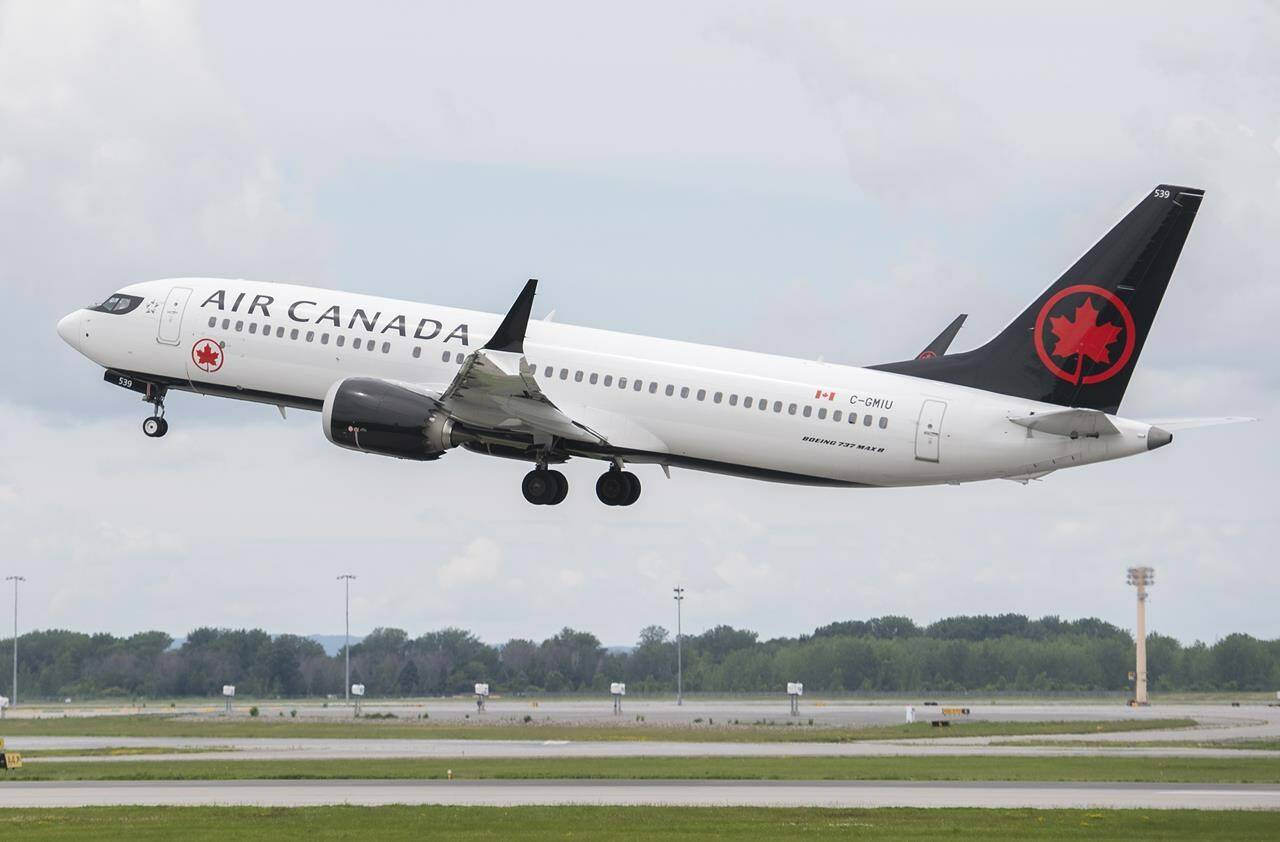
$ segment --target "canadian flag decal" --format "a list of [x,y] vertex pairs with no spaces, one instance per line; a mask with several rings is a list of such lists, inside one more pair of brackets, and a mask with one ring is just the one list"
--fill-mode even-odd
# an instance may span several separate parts
[[820,389],[815,391],[815,399],[819,399],[834,400],[835,396],[835,391],[825,391]]

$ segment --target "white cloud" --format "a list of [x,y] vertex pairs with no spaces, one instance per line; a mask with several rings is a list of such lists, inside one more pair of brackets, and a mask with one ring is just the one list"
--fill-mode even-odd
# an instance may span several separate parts
[[441,587],[447,589],[493,583],[499,576],[502,557],[501,547],[494,540],[480,536],[469,543],[462,554],[452,557],[437,569],[436,576]]

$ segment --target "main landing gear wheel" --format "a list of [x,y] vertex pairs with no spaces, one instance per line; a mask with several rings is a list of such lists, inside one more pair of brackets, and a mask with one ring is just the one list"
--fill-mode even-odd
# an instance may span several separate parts
[[600,476],[596,485],[596,492],[598,497],[605,505],[614,506],[628,506],[634,504],[639,498],[641,491],[641,484],[639,479],[631,472],[613,469]]
[[524,478],[522,485],[522,491],[526,500],[535,505],[556,505],[562,502],[566,498],[568,490],[568,483],[566,477],[559,471],[543,469],[539,468],[529,472]]
[[153,416],[145,419],[142,425],[144,434],[149,437],[156,438],[162,437],[168,432],[168,425],[166,420],[160,416]]

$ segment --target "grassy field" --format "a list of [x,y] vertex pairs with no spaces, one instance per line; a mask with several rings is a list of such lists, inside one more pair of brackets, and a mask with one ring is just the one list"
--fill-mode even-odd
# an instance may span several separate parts
[[1003,757],[947,756],[939,757],[723,757],[635,758],[442,758],[314,760],[217,760],[211,759],[99,762],[39,761],[0,775],[0,789],[7,780],[95,780],[444,779],[450,769],[456,779],[880,780],[1113,781],[1219,783],[1280,783],[1280,763],[1268,758]]
[[827,742],[948,737],[1021,736],[1123,732],[1190,727],[1196,724],[1192,719],[1018,722],[958,722],[947,728],[932,727],[927,723],[847,728],[787,724],[784,718],[773,724],[702,723],[690,725],[561,725],[535,721],[465,724],[436,724],[421,720],[339,720],[331,721],[237,718],[194,718],[160,715],[94,717],[55,717],[35,719],[9,719],[0,724],[0,736],[205,737],[226,739],[271,737],[306,738],[482,739],[598,741],[623,740],[729,742]]
[[1040,740],[1031,739],[1010,741],[1002,744],[1013,746],[1036,747],[1078,747],[1145,748],[1190,748],[1280,751],[1280,740],[1270,739],[1251,739],[1211,741],[1173,740],[1123,741],[1107,741],[1103,743],[1078,740]]
[[189,842],[212,840],[376,840],[596,839],[679,840],[702,838],[745,840],[809,839],[910,840],[1003,840],[1044,839],[1131,840],[1135,838],[1169,840],[1275,840],[1278,820],[1276,813],[1256,812],[924,809],[815,809],[606,807],[477,807],[129,808],[15,809],[0,812],[0,836],[32,842],[79,839],[145,841],[179,839]]

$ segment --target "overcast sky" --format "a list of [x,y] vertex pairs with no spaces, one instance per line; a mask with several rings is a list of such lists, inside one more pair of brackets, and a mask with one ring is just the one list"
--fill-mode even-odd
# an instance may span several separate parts
[[142,437],[143,406],[55,336],[58,317],[133,281],[193,274],[290,281],[502,312],[528,277],[541,278],[537,316],[554,307],[560,321],[861,365],[911,356],[958,312],[971,313],[956,349],[984,342],[1158,182],[1195,186],[1209,191],[1121,411],[1136,418],[1240,414],[1280,418],[1280,366],[1274,346],[1280,299],[1280,5],[1269,3],[1034,4],[650,3],[624,9],[608,4],[77,3],[0,1],[0,375],[0,573],[23,573],[22,627],[183,633],[196,625],[247,626],[301,633],[341,631],[341,572],[353,572],[352,628],[466,626],[492,642],[575,627],[627,644],[650,622],[674,627],[673,585],[685,585],[687,631],[724,623],[790,636],[836,620],[895,613],[926,621],[958,613],[1092,614],[1129,627],[1134,606],[1125,566],[1155,566],[1151,627],[1189,641],[1238,632],[1280,637],[1274,422],[1182,432],[1173,446],[1129,460],[1062,472],[1037,483],[889,490],[806,489],[641,466],[645,495],[632,509],[604,508],[592,493],[597,463],[569,463],[570,497],[561,507],[529,507],[518,492],[525,465],[455,451],[435,464],[415,464],[345,452],[326,442],[316,414],[174,394],[167,404],[172,430],[161,442]]

